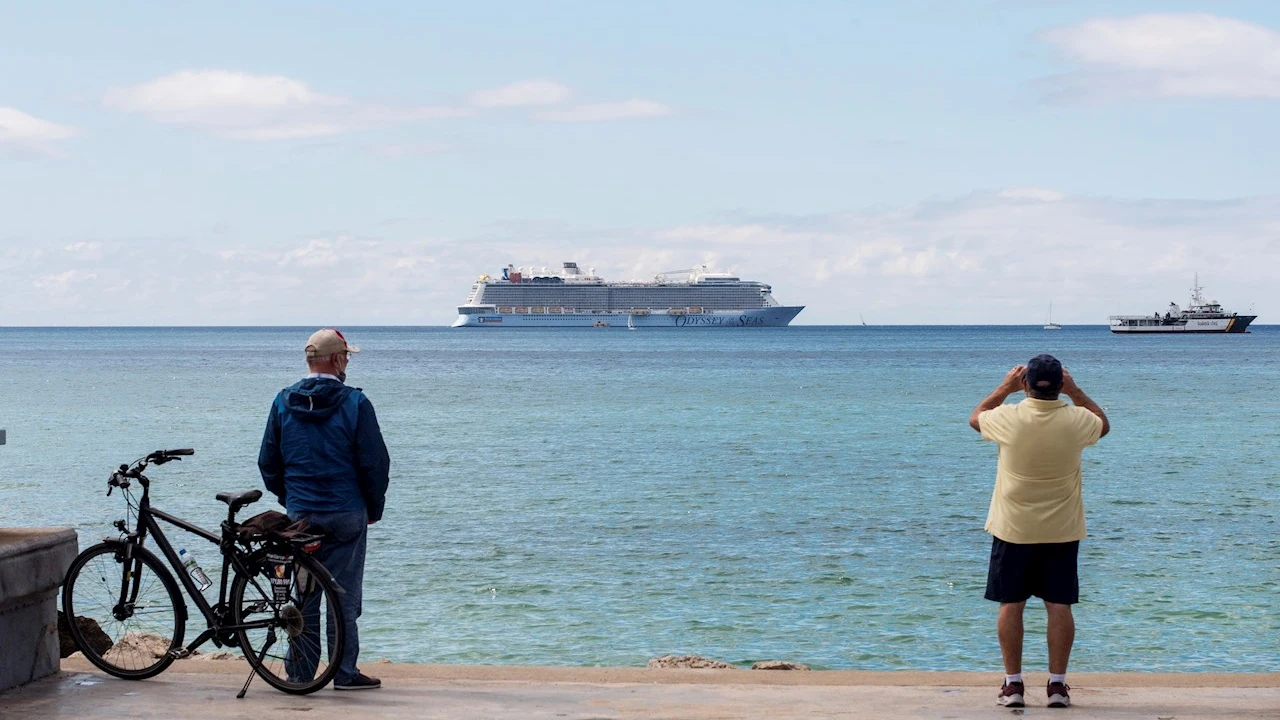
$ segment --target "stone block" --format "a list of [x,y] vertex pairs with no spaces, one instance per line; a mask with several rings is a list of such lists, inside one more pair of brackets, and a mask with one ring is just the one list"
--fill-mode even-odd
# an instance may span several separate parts
[[58,589],[69,566],[78,552],[77,535],[71,528],[30,528],[0,529],[0,691],[58,672],[60,658],[58,637],[57,604]]

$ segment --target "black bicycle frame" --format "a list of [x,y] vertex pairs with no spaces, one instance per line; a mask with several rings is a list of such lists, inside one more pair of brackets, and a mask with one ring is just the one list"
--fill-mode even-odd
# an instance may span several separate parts
[[[266,620],[261,624],[231,625],[218,615],[215,607],[225,608],[230,568],[234,563],[236,571],[252,578],[252,574],[229,545],[234,541],[225,536],[227,531],[224,524],[224,535],[220,536],[167,513],[151,507],[149,496],[149,482],[143,484],[144,491],[138,507],[137,531],[126,545],[126,563],[132,562],[131,551],[132,546],[143,547],[148,532],[152,535],[156,544],[190,597],[206,620],[207,628],[185,647],[191,652],[211,638],[220,648],[223,644],[221,635],[243,629],[265,627],[269,624]],[[177,553],[162,531],[157,519],[199,536],[219,546],[222,563],[218,604],[212,607],[184,567]],[[128,585],[130,575],[126,574],[122,586],[122,599],[130,597]],[[134,585],[140,584],[140,572],[133,572]],[[184,603],[182,619],[184,623],[188,618]],[[228,523],[232,520],[234,514],[229,512]]]

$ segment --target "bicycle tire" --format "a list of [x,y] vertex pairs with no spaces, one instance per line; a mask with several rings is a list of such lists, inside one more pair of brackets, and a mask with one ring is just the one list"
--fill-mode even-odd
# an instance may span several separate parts
[[[170,666],[175,658],[168,652],[181,647],[185,631],[186,607],[173,576],[154,554],[141,547],[133,547],[133,563],[136,570],[131,580],[132,606],[122,618],[116,611],[127,572],[124,562],[125,542],[109,541],[88,548],[78,555],[69,567],[62,591],[62,604],[69,632],[76,646],[92,664],[109,674],[122,679],[139,680],[155,676]],[[90,629],[81,623],[82,618],[93,620],[112,645],[101,652],[102,640],[101,636],[89,637]]]
[[[301,551],[294,551],[291,576],[288,580],[287,599],[277,602],[271,582],[274,565],[264,563],[259,573],[251,577],[239,572],[233,580],[230,593],[232,617],[241,650],[255,672],[270,685],[284,692],[301,695],[317,691],[334,679],[346,641],[339,587],[315,558]],[[317,664],[314,669],[309,667],[311,659]],[[314,587],[308,582],[307,577],[314,578]],[[252,622],[253,628],[243,627]]]

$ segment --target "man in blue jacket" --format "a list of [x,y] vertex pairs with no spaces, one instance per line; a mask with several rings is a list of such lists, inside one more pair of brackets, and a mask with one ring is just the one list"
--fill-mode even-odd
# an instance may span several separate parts
[[[359,348],[348,344],[337,329],[321,329],[310,336],[305,349],[309,376],[278,393],[269,414],[258,461],[267,490],[275,494],[292,520],[304,520],[327,535],[317,556],[345,591],[340,600],[345,616],[346,642],[334,683],[336,691],[380,688],[380,680],[366,676],[356,668],[359,649],[357,621],[362,609],[362,585],[369,525],[381,520],[389,478],[389,455],[372,405],[360,389],[344,385],[350,354],[359,352]],[[313,678],[319,658],[291,658],[287,672],[301,679]]]

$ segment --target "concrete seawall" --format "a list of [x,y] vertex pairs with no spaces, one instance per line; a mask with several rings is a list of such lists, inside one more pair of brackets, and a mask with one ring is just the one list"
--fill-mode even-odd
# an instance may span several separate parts
[[287,696],[255,680],[245,700],[234,699],[249,669],[241,658],[218,661],[184,660],[151,681],[129,682],[107,677],[82,660],[66,659],[63,673],[0,695],[0,717],[29,720],[175,717],[174,712],[193,720],[305,717],[309,720],[421,720],[425,718],[507,718],[525,720],[771,718],[984,718],[1018,716],[1125,719],[1280,718],[1280,673],[1255,674],[1071,673],[1073,707],[1064,711],[1045,708],[1044,674],[1028,674],[1028,708],[1012,711],[995,706],[999,673],[929,672],[777,671],[426,665],[365,663],[364,670],[385,680],[383,689],[353,693],[325,689],[309,696]]
[[[181,660],[159,677],[143,682],[123,681],[104,675],[82,658],[58,661],[57,590],[77,551],[77,536],[70,528],[0,529],[0,718],[88,720],[131,717],[172,717],[173,713],[196,720],[275,717],[304,711],[309,720],[456,718],[778,718],[983,718],[1010,713],[994,705],[999,673],[717,670],[625,668],[420,665],[365,662],[362,669],[385,680],[383,689],[360,693],[334,693],[330,688],[306,697],[284,695],[256,679],[245,701],[234,697],[250,670],[242,658]],[[1075,718],[1280,718],[1280,673],[1239,674],[1189,673],[1071,673],[1073,707],[1065,713]],[[1012,714],[1060,714],[1044,708],[1044,676],[1029,673],[1028,707]]]
[[59,670],[59,652],[57,622],[57,592],[68,567],[78,552],[76,532],[69,528],[21,528],[17,529],[0,529],[0,691],[52,674]]

